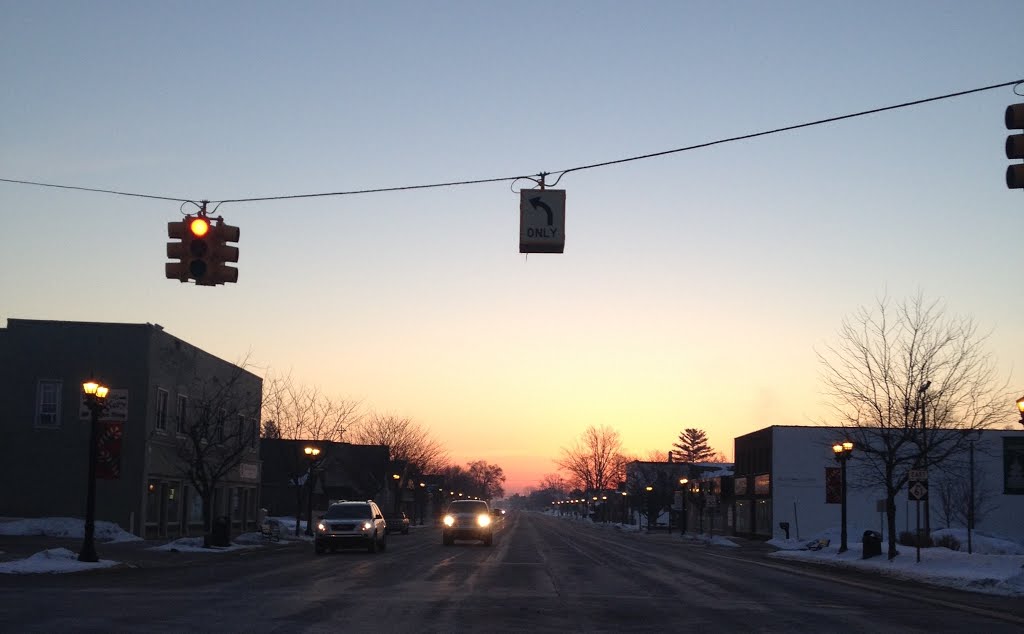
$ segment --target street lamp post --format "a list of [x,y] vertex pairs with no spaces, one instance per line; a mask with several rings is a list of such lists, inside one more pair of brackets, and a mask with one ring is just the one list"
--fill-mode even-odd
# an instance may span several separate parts
[[834,452],[836,460],[840,462],[841,466],[841,541],[839,553],[847,552],[848,546],[847,521],[847,462],[853,450],[854,446],[853,442],[848,440],[835,443],[832,448]]
[[647,517],[647,531],[651,532],[652,501],[651,494],[653,491],[653,486],[647,485],[645,488],[645,502]]
[[688,526],[687,507],[686,503],[687,495],[687,485],[689,481],[685,476],[679,479],[682,494],[681,499],[682,506],[680,516],[680,534],[684,536]]
[[307,523],[305,533],[308,536],[313,535],[312,524],[312,510],[313,486],[313,468],[321,451],[318,447],[307,446],[304,449],[305,456],[310,460],[307,475],[307,485],[308,489],[307,502]]
[[[932,381],[926,380],[920,385],[919,392],[922,402],[921,409],[921,449],[922,453],[920,469],[928,470],[928,437],[926,421],[927,407],[927,391],[930,387]],[[929,500],[926,495],[923,501],[924,505],[925,523],[925,534],[930,535],[930,511]],[[918,529],[917,541],[921,542],[920,526]]]
[[969,446],[969,492],[967,514],[967,527],[968,549],[969,554],[973,554],[972,536],[975,520],[975,485],[974,460],[975,442],[980,439],[982,431],[978,430],[964,432]]
[[95,519],[96,472],[98,448],[97,448],[99,420],[109,389],[93,380],[83,383],[83,388],[85,404],[90,411],[90,425],[86,514],[83,544],[78,559],[82,562],[99,562],[94,543]]

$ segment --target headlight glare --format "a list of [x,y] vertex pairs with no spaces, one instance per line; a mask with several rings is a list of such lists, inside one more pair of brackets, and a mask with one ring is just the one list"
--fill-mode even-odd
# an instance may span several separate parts
[[364,530],[370,530],[372,527],[372,523],[368,521],[367,521],[363,523],[362,528]]
[[482,514],[477,517],[477,522],[479,526],[484,527],[490,525],[491,521],[490,515]]
[[443,521],[445,525],[450,527],[454,525],[455,521],[453,516],[449,515],[445,515],[443,519]]
[[323,532],[324,532],[328,529],[324,523],[320,522],[317,526],[318,531]]

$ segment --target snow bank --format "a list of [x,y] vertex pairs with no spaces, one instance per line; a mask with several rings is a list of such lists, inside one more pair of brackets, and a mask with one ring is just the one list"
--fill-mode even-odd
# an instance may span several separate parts
[[[39,518],[17,519],[6,521],[0,521],[0,535],[9,536],[40,536],[78,538],[84,538],[84,520],[77,518],[55,517],[57,518]],[[141,538],[125,531],[119,525],[109,522],[96,520],[94,530],[95,538],[109,543],[118,542],[141,541]]]
[[22,560],[0,563],[0,573],[11,574],[56,573],[67,573],[116,566],[119,562],[108,560],[101,560],[95,563],[81,562],[77,560],[77,554],[65,548],[58,548],[42,551]]

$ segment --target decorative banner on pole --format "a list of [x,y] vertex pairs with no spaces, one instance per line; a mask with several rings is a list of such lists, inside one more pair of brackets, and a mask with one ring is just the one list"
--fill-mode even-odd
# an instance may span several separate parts
[[100,434],[97,440],[97,454],[96,479],[119,479],[121,472],[121,449],[123,430],[123,422],[106,420],[100,422]]
[[540,189],[520,190],[520,253],[563,253],[565,238],[565,190]]

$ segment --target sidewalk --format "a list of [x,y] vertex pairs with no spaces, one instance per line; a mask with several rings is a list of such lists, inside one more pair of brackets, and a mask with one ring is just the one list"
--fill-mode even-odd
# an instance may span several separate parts
[[[118,562],[117,567],[146,568],[171,567],[211,562],[211,558],[236,557],[243,553],[249,555],[259,552],[272,552],[282,549],[299,548],[305,546],[305,542],[300,540],[273,542],[268,540],[253,538],[253,534],[247,534],[245,538],[230,549],[217,548],[205,549],[199,552],[188,549],[177,550],[167,549],[153,549],[176,541],[167,539],[109,542],[96,539],[95,546],[99,559]],[[0,536],[0,564],[25,559],[43,551],[58,549],[66,549],[74,553],[79,553],[83,539],[34,535],[30,536]]]

